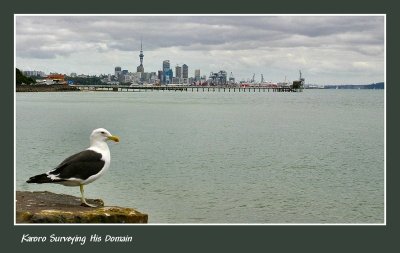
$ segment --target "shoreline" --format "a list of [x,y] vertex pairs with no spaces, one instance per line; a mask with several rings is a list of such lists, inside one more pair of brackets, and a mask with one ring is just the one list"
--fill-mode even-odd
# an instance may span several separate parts
[[78,88],[69,86],[67,85],[16,85],[16,92],[79,92],[80,90]]

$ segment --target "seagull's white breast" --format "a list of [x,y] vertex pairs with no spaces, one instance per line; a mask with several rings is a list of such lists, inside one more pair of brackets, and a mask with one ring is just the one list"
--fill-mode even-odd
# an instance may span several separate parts
[[93,145],[87,149],[90,150],[91,150],[101,154],[102,156],[101,161],[102,159],[105,163],[103,167],[100,172],[96,174],[91,176],[82,182],[83,186],[84,185],[88,184],[96,180],[104,174],[108,169],[110,165],[111,158],[110,153],[110,151],[107,144],[104,142],[100,142],[102,143],[95,143],[98,145]]

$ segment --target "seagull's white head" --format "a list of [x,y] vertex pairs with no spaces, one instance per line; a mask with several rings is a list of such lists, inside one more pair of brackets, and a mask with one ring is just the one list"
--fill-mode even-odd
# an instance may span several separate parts
[[119,142],[119,137],[117,136],[112,135],[109,131],[103,128],[94,129],[90,136],[90,141],[91,143],[100,142],[107,142],[105,141],[111,140],[115,142]]

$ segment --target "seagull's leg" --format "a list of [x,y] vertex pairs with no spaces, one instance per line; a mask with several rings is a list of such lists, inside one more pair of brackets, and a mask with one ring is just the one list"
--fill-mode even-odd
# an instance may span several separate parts
[[83,185],[80,185],[81,199],[81,206],[88,207],[97,207],[93,205],[87,203],[84,196],[84,190]]

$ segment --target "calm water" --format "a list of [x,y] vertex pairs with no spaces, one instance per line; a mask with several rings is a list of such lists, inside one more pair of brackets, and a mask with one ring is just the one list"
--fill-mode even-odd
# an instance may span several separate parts
[[107,92],[57,93],[16,93],[16,190],[40,191],[44,190],[80,196],[79,187],[67,187],[59,185],[35,185],[24,183],[30,176],[48,171],[54,167],[66,157],[87,147],[89,143],[89,135],[94,128],[103,127],[121,138],[121,143],[109,143],[112,159],[110,169],[105,176],[85,187],[87,198],[102,198],[107,205],[116,205],[132,207],[149,214],[149,222],[156,223],[384,223],[384,90],[307,90],[302,93],[164,92],[119,93]]

